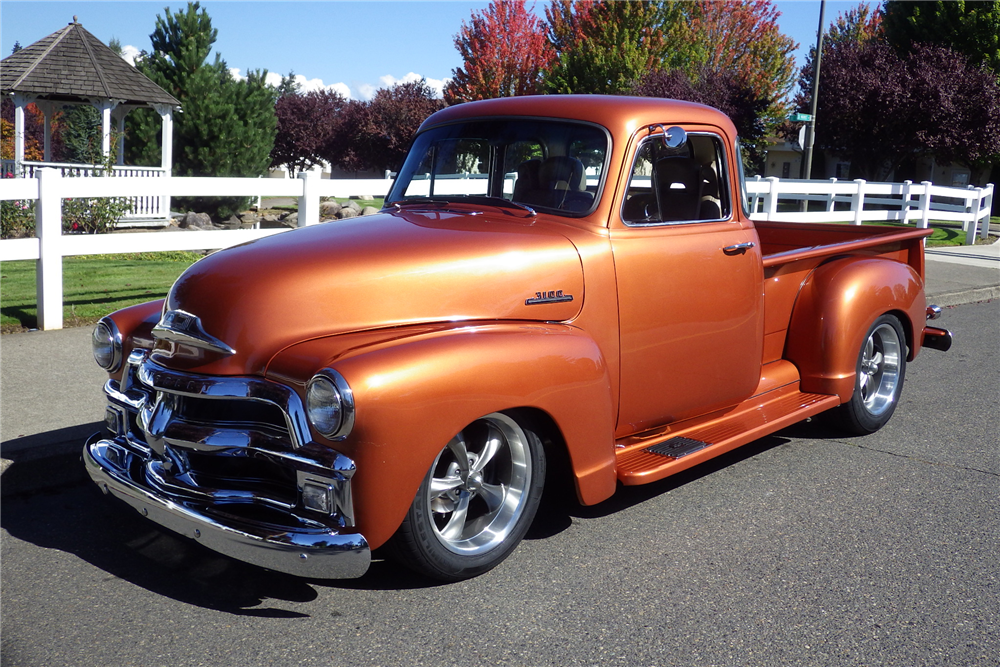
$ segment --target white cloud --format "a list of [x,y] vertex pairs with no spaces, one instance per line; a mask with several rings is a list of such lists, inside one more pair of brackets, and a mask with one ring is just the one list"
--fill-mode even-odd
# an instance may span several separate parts
[[419,74],[410,72],[401,78],[397,78],[392,75],[385,75],[379,78],[380,86],[376,86],[368,83],[360,84],[356,86],[361,99],[370,100],[380,88],[388,88],[399,83],[408,83],[417,82],[423,79],[430,88],[435,91],[435,97],[442,97],[444,88],[451,79],[437,80],[439,79],[426,78]]
[[[329,90],[338,93],[348,99],[371,100],[380,88],[388,88],[399,83],[407,83],[416,82],[424,79],[426,83],[434,92],[436,97],[443,97],[443,89],[450,82],[450,78],[441,80],[428,78],[414,72],[410,72],[401,78],[390,75],[379,76],[379,85],[354,81],[352,86],[342,82],[331,84],[324,84],[323,80],[318,78],[308,79],[304,76],[296,74],[295,79],[301,88],[302,92],[309,92],[319,90]],[[282,75],[275,72],[268,71],[265,81],[275,87],[281,84]],[[229,68],[232,77],[239,80],[245,80],[240,68]]]
[[131,45],[127,45],[122,47],[122,56],[129,64],[134,66],[136,57],[140,54],[140,49],[137,48]]
[[[297,74],[294,78],[300,86],[303,93],[321,90],[329,90],[340,94],[346,98],[351,98],[351,92],[350,87],[346,84],[341,82],[327,85],[320,78],[308,79],[302,75]],[[270,85],[276,87],[280,85],[283,77],[283,75],[269,70],[265,77],[265,82]],[[241,68],[230,68],[229,70],[232,77],[238,80],[245,80],[247,77],[241,76]]]

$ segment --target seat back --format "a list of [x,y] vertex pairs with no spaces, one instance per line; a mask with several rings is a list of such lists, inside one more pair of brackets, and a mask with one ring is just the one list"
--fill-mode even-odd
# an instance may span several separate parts
[[700,165],[692,158],[684,156],[669,156],[658,159],[654,164],[653,179],[661,221],[672,221],[695,220],[700,219],[700,211],[702,187],[702,178]]

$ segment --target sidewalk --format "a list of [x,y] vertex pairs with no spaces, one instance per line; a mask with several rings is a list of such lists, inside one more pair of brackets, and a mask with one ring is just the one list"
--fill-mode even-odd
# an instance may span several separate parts
[[926,264],[926,291],[928,303],[932,303],[943,307],[991,299],[1000,298],[1000,241],[989,245],[953,246],[929,248],[925,250]]
[[[1,487],[4,494],[17,493],[28,484],[56,485],[82,477],[83,471],[76,458],[86,437],[102,428],[105,403],[102,387],[107,375],[93,362],[90,347],[91,327],[3,335],[0,339],[0,469],[3,474]],[[1000,248],[999,244],[928,249],[926,254],[927,302],[944,307],[1000,298]],[[947,328],[946,313],[940,323]],[[16,462],[16,470],[6,471]]]

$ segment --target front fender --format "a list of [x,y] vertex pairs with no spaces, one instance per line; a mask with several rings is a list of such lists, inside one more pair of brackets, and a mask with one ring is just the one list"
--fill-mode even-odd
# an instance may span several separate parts
[[792,313],[784,357],[795,364],[801,373],[801,391],[839,396],[842,402],[849,401],[854,391],[857,358],[863,339],[874,320],[886,313],[896,314],[902,323],[909,348],[908,360],[916,356],[919,345],[914,345],[914,324],[922,325],[925,314],[925,301],[922,278],[910,265],[882,258],[854,256],[835,259],[816,268],[805,281],[797,297]]
[[541,323],[498,323],[431,330],[378,343],[362,345],[341,353],[331,351],[334,346],[343,349],[344,337],[330,337],[291,347],[269,366],[269,375],[283,375],[296,366],[299,383],[309,380],[300,371],[314,365],[310,373],[323,367],[333,368],[347,380],[355,397],[356,417],[354,429],[346,441],[329,444],[354,460],[358,470],[352,481],[357,527],[375,549],[398,528],[435,456],[457,432],[479,417],[497,411],[528,407],[542,410],[552,418],[566,442],[581,501],[589,505],[609,497],[615,490],[614,423],[609,371],[596,343],[584,332],[572,326]]

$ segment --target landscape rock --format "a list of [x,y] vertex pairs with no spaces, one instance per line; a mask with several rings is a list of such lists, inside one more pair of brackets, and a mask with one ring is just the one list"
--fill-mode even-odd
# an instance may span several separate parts
[[335,218],[336,216],[342,208],[341,204],[335,201],[326,201],[321,203],[320,208],[320,217]]
[[281,223],[285,226],[294,228],[298,226],[298,212],[292,212],[281,218]]
[[337,215],[338,219],[344,219],[356,217],[359,215],[359,211],[353,208],[345,206]]
[[238,216],[234,214],[227,220],[217,225],[223,229],[233,230],[241,228],[242,224],[241,220]]
[[343,206],[343,208],[347,208],[353,210],[356,214],[360,214],[362,209],[359,204],[355,201],[352,200]]
[[246,229],[253,228],[261,222],[261,216],[250,210],[239,215],[241,226],[241,228]]
[[197,213],[188,211],[178,222],[178,226],[183,229],[199,229],[210,230],[216,228],[208,214],[204,213]]
[[361,214],[363,216],[372,215],[378,213],[379,209],[372,206],[367,206],[362,209]]

